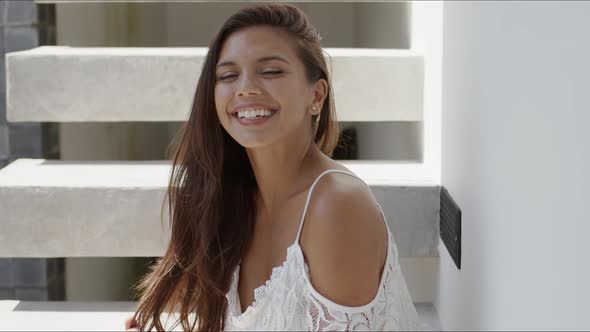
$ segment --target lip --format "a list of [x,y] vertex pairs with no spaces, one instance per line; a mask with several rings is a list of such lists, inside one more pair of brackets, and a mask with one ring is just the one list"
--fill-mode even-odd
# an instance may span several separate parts
[[256,109],[254,108],[261,109],[267,109],[274,113],[278,111],[278,108],[270,105],[257,103],[251,103],[249,104],[244,104],[236,106],[235,108],[231,110],[230,114],[231,116],[235,116],[239,111],[246,109]]

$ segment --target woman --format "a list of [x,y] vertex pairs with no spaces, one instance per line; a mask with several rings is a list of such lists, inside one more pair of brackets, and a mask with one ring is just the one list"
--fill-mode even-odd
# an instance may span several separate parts
[[380,207],[368,187],[346,168],[329,157],[337,142],[338,132],[330,79],[319,41],[321,37],[298,8],[284,4],[261,4],[242,9],[227,20],[210,46],[197,87],[191,113],[173,158],[173,168],[168,191],[172,230],[171,240],[167,252],[140,284],[142,295],[135,316],[126,322],[126,328],[165,330],[159,315],[172,311],[180,312],[179,322],[184,330],[294,330],[417,329],[418,318],[399,267],[397,249]]

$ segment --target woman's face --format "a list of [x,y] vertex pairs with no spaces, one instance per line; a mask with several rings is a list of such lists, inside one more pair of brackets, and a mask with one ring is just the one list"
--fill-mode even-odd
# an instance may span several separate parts
[[224,42],[216,68],[215,103],[218,117],[223,127],[238,143],[247,148],[266,147],[287,140],[301,139],[303,135],[311,135],[311,114],[318,114],[324,100],[327,84],[324,79],[312,84],[306,80],[304,65],[298,56],[296,46],[292,37],[282,29],[265,26],[253,26],[232,33]]

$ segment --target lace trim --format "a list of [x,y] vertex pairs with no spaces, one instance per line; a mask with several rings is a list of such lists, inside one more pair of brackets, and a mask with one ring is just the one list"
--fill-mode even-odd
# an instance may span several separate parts
[[351,313],[349,312],[337,310],[332,310],[324,303],[312,294],[310,294],[310,305],[308,311],[309,317],[308,317],[312,331],[345,330],[345,331],[372,330],[372,322],[374,321],[375,311],[375,305],[365,311]]
[[419,330],[419,319],[401,273],[397,253],[397,245],[388,229],[388,251],[385,268],[382,273],[380,287],[374,299],[366,305],[355,307],[347,307],[331,301],[319,293],[315,294],[313,286],[309,280],[309,268],[300,247],[296,243],[287,248],[287,256],[282,264],[274,268],[269,279],[265,283],[254,290],[255,300],[242,314],[237,289],[239,269],[235,271],[228,300],[230,304],[226,330],[247,330],[269,328],[275,330],[353,331],[364,330]]
[[269,279],[263,284],[254,289],[254,300],[251,305],[248,306],[245,311],[240,314],[241,309],[241,305],[239,301],[239,296],[237,290],[237,282],[239,275],[240,266],[239,264],[234,273],[234,278],[232,281],[236,290],[235,293],[237,299],[236,306],[237,311],[235,317],[238,321],[247,320],[256,313],[255,310],[264,304],[271,293],[272,287],[278,279],[282,276],[287,264],[288,264],[292,255],[294,248],[299,245],[295,243],[287,248],[287,255],[282,264],[273,268]]
[[272,270],[271,277],[264,283],[266,284],[261,285],[255,289],[254,290],[254,299],[253,306],[260,302],[263,297],[266,296],[267,292],[275,279],[277,279],[281,276],[282,272],[284,269],[284,265],[279,265],[281,266],[274,267]]
[[395,260],[391,251],[396,250],[395,245],[392,247],[391,235],[388,229],[388,251],[384,270],[383,270],[377,295],[368,304],[357,307],[348,307],[337,304],[324,297],[314,288],[309,279],[309,268],[303,257],[301,250],[296,242],[287,248],[287,255],[282,264],[272,269],[271,277],[263,284],[254,289],[254,300],[251,305],[247,307],[245,311],[240,314],[241,306],[237,289],[237,282],[239,275],[240,264],[234,273],[234,279],[232,282],[235,288],[236,304],[235,302],[236,310],[234,317],[237,321],[242,321],[247,320],[256,314],[256,309],[264,304],[269,297],[273,286],[282,275],[295,250],[299,248],[301,264],[304,272],[303,274],[306,281],[307,288],[316,300],[326,302],[335,308],[347,311],[362,312],[362,310],[372,308],[376,303],[381,295],[381,288],[383,288],[388,278]]

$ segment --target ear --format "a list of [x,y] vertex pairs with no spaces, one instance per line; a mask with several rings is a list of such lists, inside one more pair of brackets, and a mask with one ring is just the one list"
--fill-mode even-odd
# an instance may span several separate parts
[[[319,115],[324,103],[328,93],[328,82],[324,79],[319,79],[313,84],[312,91],[312,98],[311,102],[309,106],[309,112],[313,115]],[[315,107],[315,110],[312,108]]]

